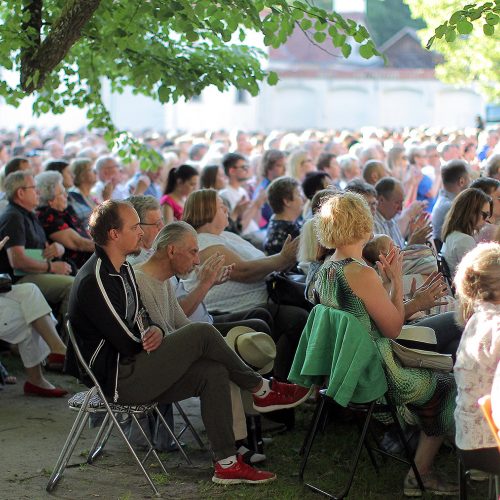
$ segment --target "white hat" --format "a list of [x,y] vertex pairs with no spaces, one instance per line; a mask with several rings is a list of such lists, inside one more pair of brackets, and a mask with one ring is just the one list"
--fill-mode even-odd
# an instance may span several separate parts
[[276,347],[274,341],[268,334],[261,332],[257,332],[251,328],[244,326],[239,326],[231,329],[228,333],[225,339],[229,346],[241,357],[243,361],[260,374],[264,374],[271,371],[273,367],[276,354]]

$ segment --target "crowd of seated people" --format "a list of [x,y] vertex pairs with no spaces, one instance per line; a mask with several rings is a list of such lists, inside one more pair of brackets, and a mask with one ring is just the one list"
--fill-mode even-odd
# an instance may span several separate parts
[[[113,246],[125,230],[119,221],[108,220],[110,234],[91,236],[87,226],[106,204],[127,200],[128,219],[137,218],[134,230],[141,242],[122,264],[136,268],[138,285],[147,312],[163,333],[176,332],[191,324],[206,323],[224,335],[236,324],[269,334],[277,346],[273,372],[276,392],[287,380],[310,310],[270,299],[266,282],[272,272],[303,274],[308,300],[350,312],[359,318],[381,354],[388,376],[389,386],[403,421],[418,425],[421,432],[415,460],[427,490],[445,494],[455,492],[454,485],[434,472],[432,465],[444,436],[453,435],[461,410],[455,410],[456,383],[453,373],[444,375],[428,370],[407,370],[393,357],[388,339],[397,337],[404,322],[429,327],[436,331],[436,351],[453,355],[464,371],[463,323],[471,338],[476,335],[478,319],[491,310],[474,305],[459,324],[454,316],[467,304],[482,300],[496,305],[497,298],[481,290],[481,300],[463,287],[470,277],[463,269],[473,267],[472,257],[488,264],[500,241],[500,164],[499,127],[482,131],[472,130],[449,132],[421,128],[402,132],[369,128],[354,132],[342,131],[258,134],[236,133],[190,134],[145,134],[139,139],[164,159],[152,170],[146,170],[138,157],[123,161],[97,133],[84,131],[64,136],[58,129],[0,132],[0,239],[7,237],[0,252],[0,273],[10,274],[14,290],[0,296],[0,301],[17,301],[18,310],[12,333],[2,339],[18,346],[27,376],[25,393],[52,396],[65,394],[46,379],[40,367],[45,358],[65,355],[63,322],[80,268],[88,273],[91,260],[104,257],[101,250],[108,235]],[[172,223],[193,240],[193,255],[165,237],[164,226]],[[462,440],[456,441],[464,460],[469,460],[468,450],[490,448],[490,442],[471,442],[462,424]],[[419,488],[411,470],[404,480],[404,494],[416,495]],[[29,294],[40,307],[28,314],[22,308],[22,293]],[[38,352],[28,360],[20,346],[37,338]],[[457,300],[441,272],[443,264],[455,278]],[[158,348],[162,341],[156,333],[145,345]],[[493,385],[493,362],[483,387]],[[168,272],[160,266],[159,258],[170,262]],[[214,477],[224,477],[220,462]],[[267,481],[271,476],[256,477],[252,482]],[[232,404],[235,419],[244,417]],[[245,433],[234,428],[238,441]],[[160,297],[169,307],[157,307]],[[458,395],[463,394],[463,372]],[[158,246],[159,233],[166,240]]]

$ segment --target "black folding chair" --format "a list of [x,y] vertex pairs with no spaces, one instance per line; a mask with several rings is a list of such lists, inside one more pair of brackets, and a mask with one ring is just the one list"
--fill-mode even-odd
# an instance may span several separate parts
[[449,266],[444,257],[440,252],[437,256],[438,269],[441,273],[445,279],[453,295],[455,295],[455,288],[453,282],[453,278]]
[[[186,415],[178,403],[174,403],[185,422],[185,426],[177,437],[165,420],[156,403],[135,405],[125,405],[108,402],[95,376],[82,356],[75,338],[70,322],[68,320],[67,329],[69,339],[74,349],[78,361],[94,385],[91,389],[76,394],[68,400],[69,409],[79,411],[54,468],[46,488],[48,492],[53,490],[62,476],[91,413],[105,413],[105,417],[88,454],[87,463],[91,464],[101,453],[113,430],[117,430],[156,495],[160,495],[144,464],[151,454],[159,464],[163,472],[167,473],[164,465],[155,450],[151,442],[139,423],[136,417],[154,412],[165,429],[189,465],[193,464],[180,444],[178,438],[189,427],[200,447],[204,448],[202,441]],[[117,417],[121,414],[127,414],[137,426],[148,445],[148,449],[142,459],[139,458],[123,430]]]

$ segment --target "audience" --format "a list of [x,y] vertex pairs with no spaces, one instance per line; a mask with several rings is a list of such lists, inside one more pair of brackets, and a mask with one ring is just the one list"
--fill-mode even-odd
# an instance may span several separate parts
[[500,475],[500,454],[495,440],[478,405],[478,399],[489,394],[497,398],[498,394],[493,387],[495,379],[497,385],[500,372],[500,330],[499,326],[500,310],[500,246],[497,242],[479,245],[465,256],[458,266],[455,282],[460,308],[458,319],[465,324],[463,335],[458,349],[454,372],[458,390],[455,413],[456,433],[455,437],[458,452],[466,470],[477,469],[497,475]]
[[[0,294],[0,316],[7,328],[0,331],[0,338],[18,346],[26,373],[25,393],[52,397],[66,394],[48,382],[40,367],[46,357],[50,366],[64,361],[65,348],[50,317],[49,302],[62,319],[74,279],[68,275],[86,262],[95,247],[86,230],[91,212],[104,201],[128,198],[140,220],[135,234],[142,233],[138,247],[126,260],[138,266],[139,284],[146,291],[155,287],[155,274],[174,270],[177,276],[164,276],[162,293],[151,293],[149,299],[168,299],[169,306],[156,310],[167,331],[182,329],[185,321],[202,321],[205,329],[215,327],[224,335],[237,324],[271,334],[277,345],[274,388],[286,380],[308,313],[300,308],[275,304],[267,298],[266,279],[271,271],[295,272],[296,260],[306,277],[308,299],[316,288],[323,303],[349,309],[355,303],[382,355],[403,419],[419,421],[422,432],[416,458],[428,491],[450,494],[456,490],[431,469],[443,435],[449,433],[454,387],[452,377],[416,369],[415,375],[397,365],[385,344],[399,324],[411,320],[435,330],[439,352],[455,354],[463,331],[453,319],[455,303],[447,294],[429,243],[430,233],[454,275],[459,299],[467,323],[455,370],[459,387],[456,416],[459,453],[469,468],[499,467],[491,457],[493,444],[482,427],[471,431],[469,419],[480,420],[474,400],[500,386],[500,368],[495,371],[494,354],[473,351],[483,338],[494,338],[495,297],[485,292],[496,284],[497,246],[477,243],[500,241],[500,160],[499,129],[495,125],[483,133],[422,128],[401,130],[321,131],[256,133],[219,131],[209,134],[143,133],[139,138],[165,160],[159,170],[141,170],[141,157],[123,158],[123,169],[98,132],[84,131],[64,135],[55,129],[0,130],[0,238],[10,236],[0,254],[0,272],[9,272],[15,283],[11,292]],[[178,243],[168,244],[152,260],[154,239],[176,227],[163,224],[182,219],[193,225],[198,235],[199,257]],[[344,229],[344,217],[348,217],[355,235],[366,228],[366,207],[354,193],[361,194],[371,210],[376,236],[348,263],[343,253],[362,247],[358,240],[351,246],[332,242]],[[375,287],[360,255],[381,275],[388,297]],[[109,228],[112,245],[124,235],[120,215]],[[418,493],[412,473],[405,478],[405,494]],[[235,433],[244,437],[243,414],[235,412]],[[406,301],[400,305],[400,274],[404,274]],[[184,321],[170,321],[171,303]],[[301,217],[302,190],[308,202]],[[221,464],[217,464],[214,479],[220,479]],[[345,203],[349,206],[343,211],[332,210]],[[335,268],[336,272],[329,281],[326,273]],[[403,264],[397,247],[405,250]],[[347,194],[336,196],[339,185]],[[475,391],[468,393],[472,379]],[[331,227],[328,235],[320,228]]]

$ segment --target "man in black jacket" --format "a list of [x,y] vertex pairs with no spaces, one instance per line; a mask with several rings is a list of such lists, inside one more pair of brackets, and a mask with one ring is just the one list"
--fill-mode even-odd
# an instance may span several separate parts
[[[152,322],[141,301],[132,269],[126,262],[127,255],[139,252],[143,233],[137,213],[129,203],[109,200],[94,209],[89,222],[90,233],[96,245],[96,251],[78,273],[70,297],[69,315],[83,356],[89,364],[107,396],[115,402],[139,404],[153,402],[169,403],[195,396],[200,396],[202,417],[216,461],[213,481],[220,484],[269,482],[277,477],[273,473],[257,470],[247,465],[235,452],[229,381],[254,394],[254,407],[262,413],[296,406],[309,396],[309,390],[288,384],[275,383],[271,390],[270,383],[247,366],[228,346],[218,331],[211,325],[204,323],[192,323],[165,337],[163,331]],[[67,372],[79,377],[78,367],[69,361],[74,358],[69,352]],[[199,262],[199,258],[193,258],[192,264]]]

